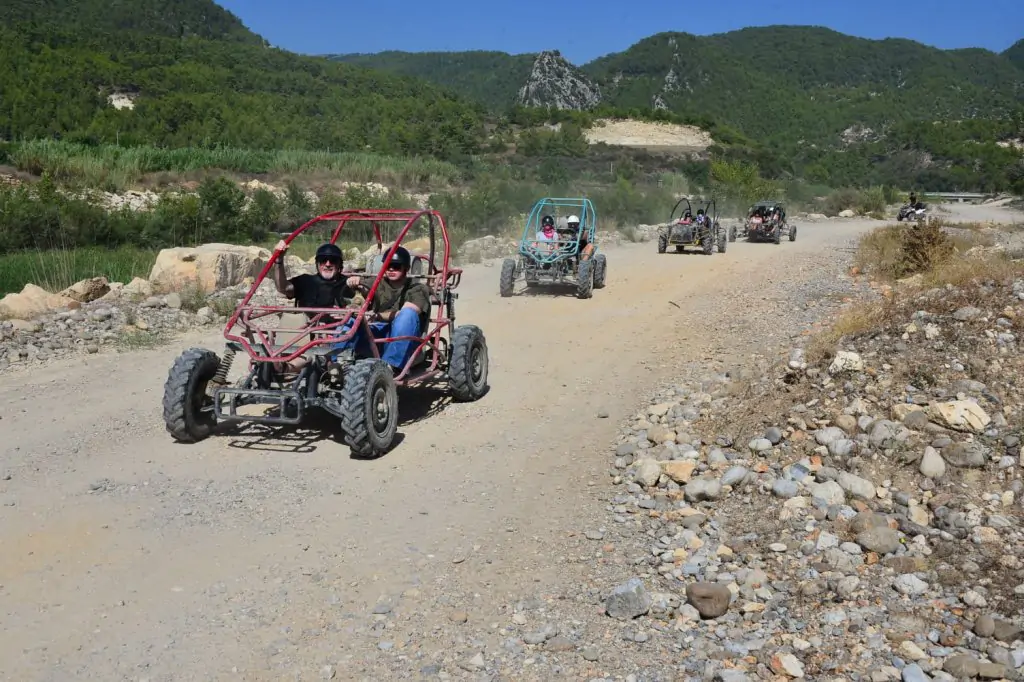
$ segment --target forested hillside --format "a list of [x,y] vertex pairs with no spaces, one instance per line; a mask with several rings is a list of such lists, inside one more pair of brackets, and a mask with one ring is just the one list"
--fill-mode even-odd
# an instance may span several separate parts
[[671,110],[687,113],[704,114],[733,125],[752,137],[783,142],[830,142],[854,123],[875,129],[898,121],[1004,117],[1024,100],[1024,74],[1004,56],[981,49],[945,51],[902,39],[875,41],[848,36],[823,28],[777,26],[765,28],[751,28],[702,38],[680,33],[663,33],[645,39],[624,52],[603,57],[583,67],[585,72],[600,83],[609,101],[619,107],[650,106],[655,97]]
[[[77,141],[180,146],[232,145],[237,147],[362,150],[453,158],[476,150],[482,123],[482,108],[424,81],[271,49],[232,15],[208,0],[141,0],[58,2],[54,0],[7,0],[0,13],[0,139],[55,137]],[[111,94],[123,94],[134,108],[115,108],[108,99]]]
[[1004,56],[1019,68],[1024,69],[1024,39],[1021,39],[1012,46],[1002,53]]
[[494,51],[432,52],[413,53],[396,51],[385,51],[380,53],[331,55],[329,59],[351,64],[424,79],[450,89],[485,105],[492,111],[503,111],[511,106],[517,92],[528,79],[536,55],[515,55]]
[[[580,67],[600,85],[606,104],[622,109],[663,106],[680,115],[702,115],[735,127],[754,138],[779,142],[830,142],[854,123],[877,128],[901,121],[959,118],[1004,119],[1024,101],[1024,74],[1013,62],[1024,57],[1024,40],[1002,55],[981,49],[944,51],[904,39],[867,40],[816,27],[775,26],[749,28],[708,37],[666,32],[644,39],[623,52],[609,54]],[[334,59],[432,80],[500,111],[512,106],[534,55],[512,55],[492,52],[414,53],[386,52],[375,55],[335,55]]]
[[84,31],[104,33],[131,31],[157,36],[179,38],[186,37],[225,40],[264,46],[265,40],[248,30],[235,15],[210,0],[5,0],[0,5],[0,25],[7,27],[25,23],[58,28],[76,28]]
[[[623,52],[610,54],[583,65],[582,71],[601,87],[602,107],[638,113],[654,107],[688,120],[712,121],[720,129],[731,128],[762,144],[752,157],[770,177],[803,176],[828,185],[912,184],[933,189],[952,188],[992,191],[1024,187],[1021,150],[1015,143],[1024,133],[1024,40],[1000,55],[984,49],[941,50],[903,39],[866,40],[815,27],[776,26],[747,29],[711,36],[664,32],[644,39]],[[534,56],[468,52],[428,55],[392,52],[358,56],[358,63],[401,74],[411,74],[437,82],[500,112],[512,106],[521,83],[509,76],[523,72],[523,63]],[[351,62],[353,56],[339,55],[333,58]]]

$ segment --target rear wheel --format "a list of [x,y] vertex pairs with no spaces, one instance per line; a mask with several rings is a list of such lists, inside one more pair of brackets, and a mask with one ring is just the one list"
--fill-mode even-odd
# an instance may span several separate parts
[[735,242],[737,238],[737,229],[735,226],[731,226],[729,229],[728,241]]
[[599,289],[603,288],[605,285],[606,271],[607,266],[605,254],[598,254],[594,259],[595,264],[594,281],[594,288]]
[[665,233],[660,233],[658,237],[658,242],[657,246],[658,248],[658,253],[665,253],[667,249],[668,243],[668,235]]
[[789,237],[789,241],[793,243],[796,239],[797,230],[796,226],[791,226],[790,228]]
[[191,348],[182,353],[174,362],[165,382],[162,406],[166,430],[179,442],[194,443],[206,438],[216,426],[216,416],[213,410],[213,398],[207,394],[208,383],[215,376],[220,364],[219,358],[213,351],[199,348]]
[[512,259],[505,259],[502,264],[499,287],[501,297],[509,297],[513,295],[514,282],[515,278],[515,261]]
[[719,253],[725,253],[727,248],[727,236],[725,231],[720,227],[716,230],[717,234],[717,244]]
[[455,399],[464,402],[477,400],[486,392],[489,365],[487,345],[483,332],[475,325],[463,325],[456,328],[452,335],[452,352],[448,374],[450,389]]
[[588,260],[579,263],[579,267],[577,273],[577,298],[584,299],[592,297],[592,290],[594,286],[594,269],[593,267],[594,261]]
[[353,456],[364,458],[378,457],[386,452],[393,444],[397,432],[398,410],[397,391],[391,367],[382,360],[370,358],[357,361],[346,373],[341,397],[342,417],[341,423],[345,443],[349,446]]

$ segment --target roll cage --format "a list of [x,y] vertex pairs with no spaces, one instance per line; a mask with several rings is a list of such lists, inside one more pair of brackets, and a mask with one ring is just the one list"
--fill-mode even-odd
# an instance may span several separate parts
[[[450,267],[451,245],[443,217],[436,210],[396,209],[347,209],[323,214],[308,221],[283,240],[287,245],[316,225],[336,223],[327,242],[336,243],[348,223],[371,223],[378,253],[369,266],[360,270],[349,269],[343,263],[342,276],[375,277],[363,301],[359,306],[321,308],[253,304],[252,298],[285,252],[274,251],[225,325],[224,338],[243,349],[254,362],[287,362],[309,352],[329,352],[334,345],[353,338],[361,328],[366,334],[374,357],[380,358],[379,346],[394,341],[411,339],[420,342],[395,380],[406,378],[411,367],[425,347],[437,348],[447,343],[441,333],[446,330],[450,333],[454,322],[453,291],[461,281],[462,269]],[[413,255],[410,279],[426,282],[434,310],[420,336],[373,338],[367,316],[385,271],[378,263],[388,263],[411,228],[421,221],[426,221],[429,238],[429,255]],[[308,321],[301,327],[264,329],[255,323],[266,317],[294,313],[308,314]],[[403,223],[390,248],[384,252],[380,223]],[[430,365],[423,370],[424,375],[439,371],[438,364],[443,353],[432,353]],[[442,243],[436,243],[439,232]],[[440,254],[440,266],[436,261]]]

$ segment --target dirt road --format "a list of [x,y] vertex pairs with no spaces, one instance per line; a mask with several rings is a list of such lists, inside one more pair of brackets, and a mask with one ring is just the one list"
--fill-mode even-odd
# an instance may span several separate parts
[[480,265],[467,268],[458,305],[458,321],[480,325],[489,343],[491,392],[478,403],[446,405],[421,394],[402,399],[401,445],[378,461],[349,460],[347,449],[315,430],[282,431],[255,427],[230,431],[193,446],[174,445],[160,421],[161,387],[174,356],[193,341],[221,351],[221,337],[191,338],[160,349],[124,355],[99,355],[8,376],[0,382],[0,431],[5,455],[0,465],[0,671],[6,680],[222,680],[317,679],[322,665],[339,665],[335,679],[374,679],[371,655],[386,647],[371,635],[385,625],[372,614],[404,609],[420,611],[415,632],[388,632],[388,641],[431,640],[431,627],[449,619],[451,607],[477,613],[532,583],[571,578],[553,559],[580,506],[595,504],[587,486],[604,484],[605,450],[620,420],[630,415],[652,381],[680,361],[724,356],[732,344],[723,320],[743,320],[750,306],[725,295],[737,281],[793,281],[806,274],[791,265],[877,224],[867,220],[801,224],[797,242],[778,245],[731,242],[726,255],[658,255],[653,242],[608,250],[608,285],[590,300],[548,294],[498,298],[498,268]]

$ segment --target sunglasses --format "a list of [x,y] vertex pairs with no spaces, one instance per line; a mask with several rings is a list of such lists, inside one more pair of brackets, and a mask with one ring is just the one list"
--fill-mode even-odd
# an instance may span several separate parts
[[385,269],[388,271],[400,271],[404,270],[404,266],[400,263],[391,262],[393,263],[389,263]]
[[330,257],[328,258],[317,259],[317,265],[332,264],[339,268],[341,264],[341,259]]

